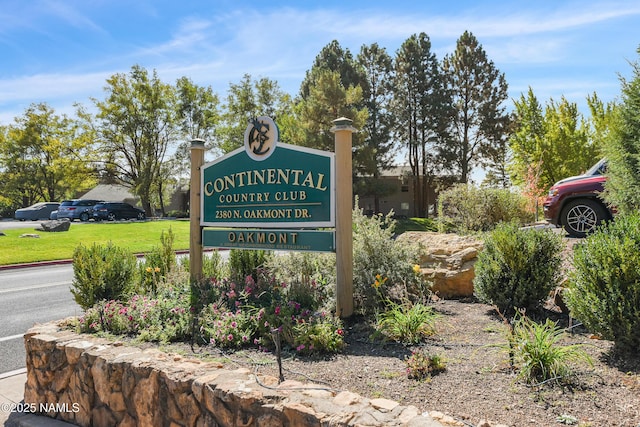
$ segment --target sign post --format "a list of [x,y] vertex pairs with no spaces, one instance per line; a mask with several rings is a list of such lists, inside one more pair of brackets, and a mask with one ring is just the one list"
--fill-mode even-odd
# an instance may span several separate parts
[[352,133],[357,130],[352,127],[352,120],[343,117],[333,121],[334,127],[330,129],[335,135],[336,173],[336,182],[343,184],[337,189],[336,202],[336,265],[337,269],[336,298],[337,316],[344,318],[350,317],[353,313],[353,244],[352,221],[352,200],[353,196],[352,183]]
[[201,204],[200,183],[200,169],[204,162],[204,152],[205,148],[204,141],[200,139],[195,139],[191,141],[191,164],[190,187],[190,244],[189,248],[190,268],[190,277],[192,282],[196,282],[202,280],[203,254],[203,249],[200,225],[200,208]]

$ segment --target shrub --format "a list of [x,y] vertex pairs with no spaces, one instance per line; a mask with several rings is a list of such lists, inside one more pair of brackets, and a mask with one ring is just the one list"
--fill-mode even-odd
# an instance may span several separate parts
[[167,342],[183,340],[190,336],[190,325],[191,317],[189,307],[189,298],[186,288],[166,286],[158,290],[158,295],[154,298],[144,295],[135,295],[125,302],[116,300],[102,301],[86,311],[80,319],[80,332],[105,332],[118,335],[130,335],[135,336],[142,341],[150,341]]
[[532,222],[536,216],[528,208],[528,200],[522,195],[505,189],[479,188],[472,185],[458,184],[445,191],[441,192],[438,199],[438,223],[440,232],[451,231],[465,233],[477,231],[485,231],[492,230],[499,222],[516,222],[521,225]]
[[389,339],[406,344],[417,344],[427,337],[435,334],[434,324],[437,316],[431,307],[421,304],[401,304],[391,303],[385,312],[380,314],[377,323],[377,330]]
[[311,316],[308,321],[303,321],[294,325],[294,340],[293,345],[298,353],[304,354],[323,353],[336,353],[341,351],[344,346],[344,332],[340,320],[331,316],[323,316]]
[[99,301],[106,300],[126,299],[126,293],[132,287],[137,261],[134,255],[124,249],[110,243],[106,245],[94,244],[90,249],[81,244],[74,250],[73,259],[74,276],[71,291],[76,302],[85,310],[91,307]]
[[575,269],[570,278],[567,294],[567,303],[573,316],[582,321],[587,328],[605,338],[613,341],[620,350],[636,351],[640,346],[640,263],[640,215],[618,216],[615,221],[602,226],[575,247],[573,262]]
[[272,254],[270,251],[258,250],[251,250],[231,249],[229,252],[229,257],[228,261],[230,272],[230,279],[238,283],[242,283],[247,276],[251,275],[257,281],[257,270],[264,265],[266,261],[270,258]]
[[313,311],[323,310],[330,311],[335,308],[335,283],[328,280],[335,280],[335,254],[304,252],[291,252],[270,258],[265,268],[280,282],[288,284],[286,291],[288,298]]
[[[414,267],[419,261],[421,249],[419,245],[394,239],[394,229],[396,222],[392,219],[393,211],[386,216],[376,215],[369,217],[365,216],[361,209],[354,209],[352,218],[353,224],[353,254],[354,262],[353,275],[354,307],[356,311],[365,314],[374,314],[389,301],[404,302],[408,300],[417,301],[425,299],[428,293],[427,285],[422,276],[414,271]],[[377,287],[375,292],[372,292],[372,271],[386,278],[384,285]]]
[[154,247],[144,258],[139,264],[139,277],[142,290],[155,295],[159,281],[165,281],[169,273],[176,265],[176,258],[173,244],[175,236],[170,228],[168,233],[162,232],[160,238],[161,242],[160,246]]
[[515,323],[510,333],[509,340],[510,361],[514,367],[519,367],[518,377],[528,383],[541,382],[551,380],[565,380],[572,373],[570,363],[580,359],[592,365],[592,361],[586,352],[577,344],[563,346],[559,344],[564,334],[562,329],[555,323],[548,319],[542,324],[538,324],[525,316],[517,316]]
[[412,351],[411,356],[405,360],[408,379],[413,379],[422,380],[430,378],[433,375],[442,372],[446,370],[446,364],[443,358],[437,355],[430,355],[423,351],[420,350],[416,351]]
[[562,237],[549,230],[523,229],[512,223],[507,224],[503,223],[487,235],[484,241],[484,248],[479,254],[475,267],[474,290],[480,300],[493,304],[506,316],[514,314],[515,308],[528,310],[537,308],[541,302],[558,283],[559,273],[558,268],[561,262]]

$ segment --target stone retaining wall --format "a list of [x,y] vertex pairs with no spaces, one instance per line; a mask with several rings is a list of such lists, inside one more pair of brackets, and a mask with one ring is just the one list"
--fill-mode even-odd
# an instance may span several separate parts
[[256,376],[246,369],[229,370],[218,364],[165,353],[155,349],[142,349],[108,341],[88,335],[80,335],[64,329],[53,322],[31,328],[24,336],[27,353],[27,379],[24,398],[26,404],[33,405],[49,416],[82,426],[110,427],[117,426],[260,426],[267,427],[290,426],[380,426],[437,427],[442,425],[413,406],[404,406],[386,399],[368,399],[350,392],[329,390],[318,385],[287,381],[278,384],[276,377]]

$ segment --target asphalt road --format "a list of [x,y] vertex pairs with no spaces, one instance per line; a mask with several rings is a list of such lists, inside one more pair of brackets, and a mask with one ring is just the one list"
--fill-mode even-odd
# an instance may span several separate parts
[[73,270],[71,264],[61,265],[4,270],[0,270],[0,374],[24,368],[26,355],[22,335],[32,326],[37,323],[41,323],[81,314],[82,310],[75,302],[69,289],[73,278]]

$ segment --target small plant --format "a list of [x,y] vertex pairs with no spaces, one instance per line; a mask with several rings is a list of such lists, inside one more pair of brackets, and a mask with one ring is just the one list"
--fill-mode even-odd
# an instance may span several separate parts
[[512,329],[508,338],[510,355],[512,366],[518,367],[518,378],[528,383],[539,383],[549,381],[558,382],[573,374],[569,364],[581,359],[592,365],[591,357],[577,344],[562,346],[559,342],[565,333],[555,323],[547,319],[544,324],[539,324],[523,315],[517,315]]
[[405,360],[408,379],[424,380],[429,378],[433,375],[446,371],[446,364],[444,359],[437,355],[429,355],[423,351],[413,351],[410,356]]
[[495,305],[503,313],[508,316],[514,315],[516,309],[535,310],[558,282],[561,259],[562,237],[548,230],[522,229],[513,223],[503,223],[490,232],[484,242],[484,248],[479,254],[475,267],[474,289],[476,294],[481,301]]
[[557,417],[556,420],[558,423],[568,425],[574,425],[578,424],[578,419],[572,415],[562,414]]
[[386,311],[380,314],[377,324],[377,330],[389,339],[406,344],[416,344],[422,341],[426,337],[431,336],[435,334],[434,324],[437,317],[432,308],[421,303],[413,304],[399,304],[390,302]]
[[135,256],[126,250],[110,243],[106,245],[94,244],[90,249],[81,244],[74,250],[73,262],[74,277],[71,290],[75,300],[85,311],[100,301],[109,300],[126,299],[126,293],[132,288],[137,261]]

